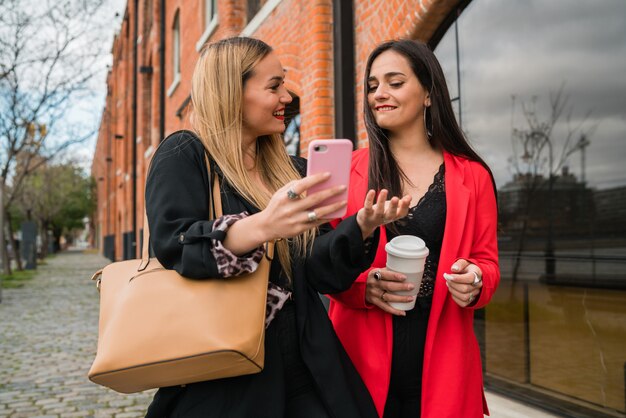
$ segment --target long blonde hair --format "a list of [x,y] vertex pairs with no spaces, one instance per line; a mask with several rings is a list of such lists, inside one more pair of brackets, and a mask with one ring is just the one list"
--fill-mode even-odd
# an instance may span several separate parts
[[[244,37],[231,37],[204,46],[193,73],[191,93],[193,108],[192,125],[210,155],[220,168],[231,186],[248,201],[261,210],[266,208],[273,193],[287,183],[300,177],[285,150],[281,136],[277,134],[257,138],[257,148],[255,165],[269,193],[263,188],[256,186],[244,165],[244,155],[242,142],[243,110],[243,93],[245,82],[252,76],[254,66],[271,52],[272,48],[260,40]],[[276,249],[282,268],[291,280],[292,255],[289,248],[288,241],[292,244],[295,250],[294,255],[304,256],[315,234],[314,228],[289,240],[283,240],[276,243]]]

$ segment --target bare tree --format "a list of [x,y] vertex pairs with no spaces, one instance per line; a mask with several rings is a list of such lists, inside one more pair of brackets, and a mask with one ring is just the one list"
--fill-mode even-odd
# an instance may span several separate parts
[[[546,247],[546,275],[554,275],[554,264],[551,197],[554,181],[572,153],[582,150],[589,145],[588,139],[598,126],[589,126],[587,121],[592,111],[589,111],[574,124],[572,120],[573,109],[569,104],[569,96],[565,93],[564,84],[557,91],[549,94],[549,111],[544,113],[538,111],[538,96],[533,96],[529,102],[521,102],[521,111],[524,118],[524,126],[520,128],[512,127],[512,145],[513,155],[508,159],[514,175],[514,179],[521,188],[521,200],[518,207],[520,211],[515,216],[521,221],[521,225],[512,275],[512,279],[516,281],[521,261],[521,255],[524,250],[525,243],[531,218],[531,207],[538,190],[545,187],[548,194],[548,237]],[[516,96],[512,96],[512,113],[515,113]],[[564,125],[557,135],[556,127]]]
[[[59,1],[9,0],[0,0],[0,191],[4,190],[1,210],[3,214],[15,198],[24,180],[38,167],[75,145],[83,142],[94,134],[97,122],[85,123],[77,106],[84,99],[94,94],[90,85],[98,74],[102,74],[106,64],[107,43],[103,25],[106,21],[101,15],[105,0],[63,0]],[[0,216],[0,237],[5,229],[5,216]],[[6,246],[0,241],[0,247],[6,261]],[[10,263],[4,262],[5,273],[10,273]],[[91,109],[95,116],[100,109]]]

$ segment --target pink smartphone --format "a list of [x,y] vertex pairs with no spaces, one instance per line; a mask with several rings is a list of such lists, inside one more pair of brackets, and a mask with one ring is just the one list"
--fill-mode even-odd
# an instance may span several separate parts
[[[316,207],[325,206],[340,201],[347,200],[351,160],[353,145],[351,141],[346,139],[332,139],[328,140],[314,140],[310,142],[308,149],[308,157],[307,176],[310,175],[323,172],[330,172],[331,176],[328,180],[312,187],[306,192],[309,195],[321,190],[340,185],[346,185],[346,190],[342,193],[332,197],[324,201]],[[343,208],[323,217],[327,219],[335,219],[344,216],[347,208]]]

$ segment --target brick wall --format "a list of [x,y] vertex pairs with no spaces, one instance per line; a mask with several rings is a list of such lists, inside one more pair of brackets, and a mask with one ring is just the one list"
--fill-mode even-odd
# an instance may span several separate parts
[[[165,21],[165,67],[160,69],[160,0],[139,0],[139,25],[137,34],[133,34],[134,2],[129,1],[121,26],[112,46],[113,64],[107,79],[109,92],[99,131],[92,171],[98,186],[98,205],[95,215],[99,233],[98,241],[101,249],[105,236],[115,236],[115,257],[121,259],[123,252],[123,235],[132,229],[132,143],[137,140],[137,235],[142,227],[145,177],[150,158],[159,141],[160,98],[170,89],[170,95],[165,96],[165,135],[179,129],[189,128],[189,94],[192,73],[199,54],[197,48],[205,31],[204,0],[166,0]],[[207,42],[242,33],[244,29],[273,46],[287,71],[286,85],[289,90],[300,97],[301,127],[301,148],[303,156],[311,139],[334,137],[333,31],[333,0],[266,0],[259,16],[273,7],[267,17],[252,30],[247,25],[247,0],[218,0],[217,10],[219,23]],[[356,100],[358,147],[367,145],[361,114],[362,104],[363,72],[367,56],[376,44],[391,38],[406,37],[427,40],[460,0],[354,0]],[[133,42],[137,38],[137,67],[147,67],[137,75],[137,138],[132,138],[132,96]],[[180,84],[172,88],[174,77],[172,69],[173,37],[172,29],[176,13],[180,20]],[[165,72],[165,92],[161,92],[159,81],[161,72]],[[124,138],[115,139],[116,133]],[[112,162],[105,161],[110,155]]]
[[384,41],[399,38],[408,38],[428,41],[449,13],[460,2],[456,0],[416,0],[412,1],[400,0],[366,0],[362,1],[355,1],[354,18],[356,23],[355,40],[356,100],[358,147],[367,147],[367,139],[362,116],[363,100],[363,80],[365,67],[369,53],[379,44]]
[[311,138],[333,138],[333,91],[332,76],[333,72],[332,51],[332,0],[314,0],[308,1],[284,0],[252,35],[273,46],[287,72],[286,83],[287,88],[300,97],[300,111],[302,116],[301,129],[301,149],[304,155]]

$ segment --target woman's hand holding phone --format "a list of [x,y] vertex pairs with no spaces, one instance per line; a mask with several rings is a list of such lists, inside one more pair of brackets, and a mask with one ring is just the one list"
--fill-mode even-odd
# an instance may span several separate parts
[[[364,239],[371,235],[377,227],[404,217],[407,215],[410,203],[412,198],[408,194],[401,198],[393,197],[387,201],[388,192],[385,188],[379,192],[377,199],[375,190],[369,190],[366,196],[363,208],[358,211],[356,219],[361,229]],[[373,202],[376,198],[376,203]]]
[[[345,186],[343,192],[321,202],[316,206],[312,207],[316,212],[324,206],[347,200],[351,159],[353,146],[352,142],[346,139],[332,139],[330,140],[314,140],[309,144],[308,151],[307,177],[314,175],[318,173],[329,172],[331,176],[326,180],[311,187],[307,193],[311,196],[323,190],[340,186]],[[337,210],[323,215],[317,214],[328,221],[334,219],[341,218],[346,213],[346,205]]]
[[283,238],[290,238],[310,229],[327,222],[331,214],[338,211],[344,210],[348,202],[344,199],[327,204],[323,203],[345,193],[346,185],[340,185],[327,188],[315,193],[310,193],[310,189],[327,181],[330,177],[330,173],[326,172],[312,175],[289,183],[277,191],[272,197],[266,208],[258,213],[235,223],[231,228],[252,218],[258,218],[255,230],[260,231],[260,237],[255,240],[261,242]]
[[283,238],[290,238],[298,235],[309,229],[316,227],[326,222],[325,217],[338,210],[344,210],[347,202],[344,200],[327,205],[319,206],[324,201],[330,199],[345,192],[345,186],[341,185],[325,189],[319,192],[302,196],[307,190],[328,180],[331,173],[321,173],[290,182],[274,193],[265,209],[257,213],[237,221],[230,227],[223,245],[237,255],[245,254],[265,242]]
[[[311,194],[324,188],[349,183],[349,174],[352,151],[352,143],[348,140],[336,139],[332,140],[313,140],[309,146],[308,175],[323,171],[332,172],[329,180],[312,187],[307,193]],[[381,190],[377,198],[374,190],[370,190],[366,196],[364,206],[357,214],[357,221],[361,229],[364,238],[368,237],[380,225],[394,221],[407,215],[412,196],[408,195],[401,198],[394,197],[387,201],[388,190]],[[323,202],[323,205],[347,199],[348,190],[346,188],[345,193],[336,195],[332,198]],[[340,210],[327,215],[329,219],[338,218],[344,216],[346,207],[345,206]]]

